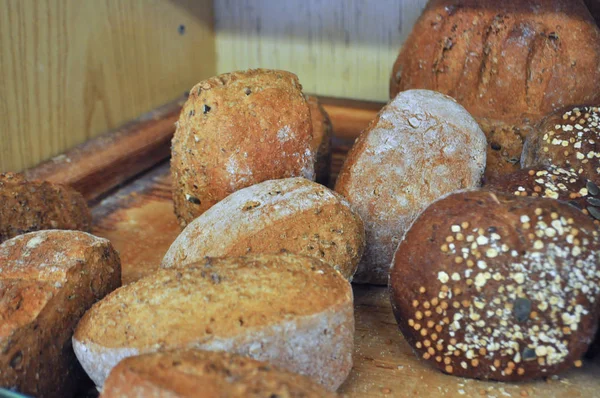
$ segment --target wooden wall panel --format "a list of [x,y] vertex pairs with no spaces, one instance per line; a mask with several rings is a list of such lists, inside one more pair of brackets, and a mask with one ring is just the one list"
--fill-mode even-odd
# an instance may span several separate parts
[[17,170],[33,165],[171,100],[179,96],[197,82],[215,73],[215,57],[212,0],[0,0],[0,171]]
[[292,71],[299,75],[305,91],[322,95],[371,100],[387,101],[389,74],[400,47],[424,7],[426,0],[285,0],[215,0],[215,16],[218,73],[254,67],[280,68]]

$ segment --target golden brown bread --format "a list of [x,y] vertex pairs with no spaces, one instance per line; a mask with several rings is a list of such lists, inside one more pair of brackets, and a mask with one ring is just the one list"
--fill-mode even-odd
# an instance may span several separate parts
[[331,165],[331,155],[332,124],[327,113],[319,101],[317,97],[307,95],[306,98],[310,111],[313,130],[313,150],[316,154],[315,173],[317,182],[328,187],[330,177]]
[[132,398],[136,397],[153,398],[192,398],[243,397],[256,398],[260,397],[319,398],[332,398],[337,396],[312,381],[307,377],[281,370],[267,363],[254,360],[250,358],[221,352],[214,352],[189,349],[148,354],[127,358],[120,362],[111,372],[104,386],[101,398]]
[[314,154],[312,148],[312,126],[309,109],[296,75],[285,71],[257,69],[243,72],[226,73],[201,82],[192,88],[190,95],[181,112],[172,144],[171,169],[174,187],[173,197],[176,215],[183,227],[219,201],[237,190],[266,180],[300,176],[314,180]]
[[30,233],[13,238],[0,245],[0,386],[17,390],[36,397],[71,397],[82,374],[72,349],[71,339],[74,328],[82,315],[92,304],[120,285],[120,263],[118,255],[109,241],[82,232],[49,230]]
[[0,243],[15,236],[22,234],[39,230],[54,229],[76,230],[89,231],[91,224],[91,214],[84,199],[81,194],[69,187],[44,181],[27,181],[21,174],[11,173],[0,174]]
[[488,156],[486,177],[491,178],[517,169],[523,140],[532,127],[550,112],[565,106],[583,103],[594,103],[600,100],[600,31],[581,0],[432,0],[428,4],[403,46],[393,68],[390,84],[390,94],[392,98],[400,91],[413,88],[423,88],[439,91],[453,97],[475,117],[488,137]]
[[509,381],[514,381],[552,375],[579,364],[594,335],[600,313],[600,240],[592,220],[573,207],[556,200],[522,197],[486,191],[471,191],[452,194],[432,204],[417,219],[398,248],[390,274],[391,301],[400,329],[417,354],[442,371],[458,376]]

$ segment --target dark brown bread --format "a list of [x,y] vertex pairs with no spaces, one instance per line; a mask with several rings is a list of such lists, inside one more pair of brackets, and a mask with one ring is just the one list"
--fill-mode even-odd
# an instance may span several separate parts
[[515,381],[550,375],[581,364],[580,360],[594,336],[600,311],[600,238],[592,220],[574,208],[556,200],[521,197],[486,191],[472,191],[452,194],[434,203],[419,216],[399,246],[391,271],[390,286],[393,309],[403,334],[419,355],[444,372],[459,376],[508,381]]
[[332,125],[329,116],[319,101],[317,97],[307,95],[306,99],[310,110],[313,129],[313,150],[316,154],[315,173],[317,182],[328,187],[330,177],[331,163],[331,151]]
[[82,315],[95,302],[120,285],[120,263],[118,255],[109,241],[82,232],[49,230],[30,233],[13,238],[0,245],[0,386],[17,390],[36,397],[72,397],[82,372],[73,352],[71,340],[74,328]]
[[0,243],[18,235],[39,230],[53,229],[76,230],[89,231],[91,224],[91,214],[82,195],[67,186],[41,181],[27,181],[21,174],[11,173],[0,174]]
[[276,368],[269,364],[246,357],[220,352],[201,351],[192,349],[156,353],[126,358],[112,370],[104,385],[101,398],[132,398],[136,397],[155,398],[191,398],[244,397],[255,398],[261,397],[332,398],[338,395],[328,391],[306,377]]
[[235,191],[266,180],[300,176],[314,180],[314,162],[312,126],[309,108],[301,91],[302,87],[293,73],[275,70],[257,69],[223,74],[201,82],[192,88],[190,95],[181,112],[172,144],[171,169],[174,187],[173,195],[175,211],[180,222],[183,227],[219,201]]
[[398,92],[413,88],[431,89],[450,95],[466,108],[479,122],[488,139],[487,177],[494,177],[517,169],[523,140],[532,127],[550,112],[563,107],[583,103],[593,103],[600,100],[600,32],[582,0],[432,0],[428,4],[403,46],[393,68],[390,85],[390,96],[394,97]]

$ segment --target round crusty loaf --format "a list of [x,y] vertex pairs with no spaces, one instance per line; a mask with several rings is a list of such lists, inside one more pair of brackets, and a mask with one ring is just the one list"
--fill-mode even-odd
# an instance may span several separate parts
[[329,184],[331,165],[331,155],[332,124],[327,113],[319,101],[317,97],[307,95],[306,99],[310,110],[313,130],[313,139],[312,144],[313,152],[316,153],[316,160],[315,167],[316,181],[326,186]]
[[182,227],[228,195],[237,190],[266,180],[298,176],[314,179],[314,154],[312,148],[312,127],[309,109],[296,75],[285,71],[257,69],[248,71],[223,74],[201,82],[192,88],[190,95],[181,112],[172,144],[171,168],[174,187],[173,195],[175,210]]
[[432,0],[428,4],[403,46],[393,68],[390,85],[390,94],[392,98],[400,91],[416,88],[432,89],[452,96],[476,118],[488,138],[488,155],[486,177],[491,178],[501,174],[517,170],[524,138],[545,115],[561,107],[600,101],[600,31],[581,0]]
[[162,268],[179,267],[201,260],[206,256],[215,257],[236,256],[250,254],[274,254],[286,252],[316,257],[329,263],[345,277],[351,281],[364,250],[365,242],[364,226],[359,216],[352,211],[348,202],[340,195],[317,183],[301,178],[291,178],[268,181],[237,191],[213,207],[189,224],[173,243],[162,261]]
[[447,193],[460,189],[479,186],[485,166],[485,137],[477,124],[464,108],[449,97],[442,94],[426,90],[411,90],[401,93],[382,110],[377,117],[360,136],[349,153],[338,178],[335,189],[348,199],[365,224],[367,246],[353,281],[365,283],[387,284],[389,267],[395,250],[404,233],[415,218],[430,202]]
[[508,381],[516,381],[555,374],[579,363],[593,337],[600,312],[600,239],[592,220],[573,207],[552,199],[526,198],[486,191],[472,191],[452,194],[434,203],[422,213],[405,236],[396,253],[390,276],[392,306],[401,331],[419,355],[444,372],[459,376]]
[[593,181],[596,185],[600,184],[600,151],[595,151],[600,140],[600,112],[598,107],[586,106],[568,108],[555,112],[544,119],[527,138],[523,149],[522,166],[527,167],[552,164],[566,168],[571,168],[581,176]]
[[209,258],[181,269],[162,269],[138,281],[117,290],[95,305],[86,313],[76,329],[73,340],[74,350],[81,364],[96,385],[101,386],[111,369],[125,357],[170,349],[191,348],[235,353],[270,362],[276,366],[308,376],[331,390],[337,389],[346,378],[352,366],[354,323],[352,290],[349,283],[326,263],[314,258],[292,255],[263,255],[217,259]]
[[254,360],[250,358],[222,352],[215,352],[189,349],[146,354],[127,358],[120,362],[111,372],[104,385],[101,398],[167,397],[178,398],[247,397],[253,398],[264,397],[293,397],[318,398],[322,397],[333,398],[337,395],[312,382],[309,378],[276,368],[267,363]]

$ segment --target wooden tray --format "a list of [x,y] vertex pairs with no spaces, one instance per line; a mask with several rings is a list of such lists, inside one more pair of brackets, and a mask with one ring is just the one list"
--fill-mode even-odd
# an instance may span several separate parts
[[[125,127],[84,145],[54,160],[28,171],[28,176],[69,183],[81,190],[93,202],[94,234],[110,239],[121,255],[124,283],[132,282],[156,269],[168,248],[180,231],[173,212],[168,160],[168,146],[182,98]],[[406,397],[538,397],[587,397],[600,396],[600,359],[585,361],[583,367],[571,370],[557,377],[525,383],[511,383],[485,382],[444,375],[416,357],[399,332],[389,304],[387,288],[354,284],[356,327],[354,363],[353,371],[339,391],[351,397],[374,397],[383,396]],[[324,99],[325,106],[331,116],[336,134],[334,141],[333,180],[352,141],[375,115],[381,104]],[[149,170],[145,170],[151,163],[156,164]]]

